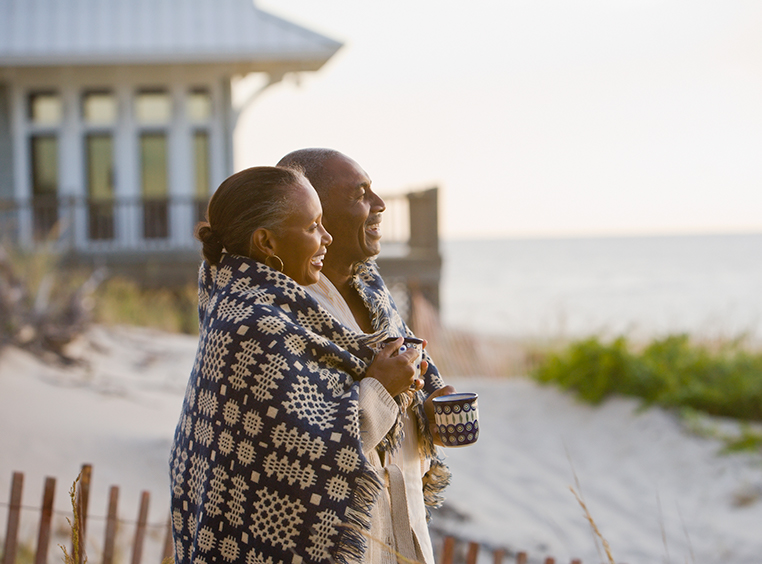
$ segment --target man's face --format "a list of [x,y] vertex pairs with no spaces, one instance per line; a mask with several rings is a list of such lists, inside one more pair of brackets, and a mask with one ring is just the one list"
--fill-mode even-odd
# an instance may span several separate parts
[[323,207],[323,225],[333,237],[333,243],[329,250],[327,259],[335,264],[344,265],[351,265],[376,255],[380,252],[380,230],[381,214],[385,209],[384,201],[371,190],[371,180],[362,168],[353,160],[343,155],[337,155],[328,160],[324,165],[326,175],[332,179],[331,184],[322,191],[321,196]]

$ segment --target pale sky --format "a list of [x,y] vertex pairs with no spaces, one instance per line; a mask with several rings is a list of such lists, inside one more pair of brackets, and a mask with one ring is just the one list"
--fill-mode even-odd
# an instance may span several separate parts
[[273,163],[290,150],[308,146],[333,147],[355,159],[369,174],[381,195],[439,185],[442,236],[451,238],[748,232],[762,232],[762,3],[758,0],[472,0],[468,2],[447,0],[257,0],[257,6],[343,42],[344,46],[322,70],[270,87],[243,113],[237,132],[236,168]]

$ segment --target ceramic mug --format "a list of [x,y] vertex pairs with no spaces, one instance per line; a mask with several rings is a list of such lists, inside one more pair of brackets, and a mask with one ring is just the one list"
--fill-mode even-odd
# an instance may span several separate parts
[[435,422],[443,445],[449,447],[460,447],[472,444],[478,440],[479,432],[477,394],[470,392],[465,392],[439,396],[432,399],[435,410]]
[[[403,343],[394,355],[401,354],[410,348],[412,348],[418,351],[418,356],[414,363],[415,372],[414,379],[416,380],[421,378],[421,369],[423,346],[423,339],[405,336]],[[376,352],[380,351],[387,344],[397,340],[400,337],[389,337],[377,345]],[[410,387],[415,388],[415,383]]]

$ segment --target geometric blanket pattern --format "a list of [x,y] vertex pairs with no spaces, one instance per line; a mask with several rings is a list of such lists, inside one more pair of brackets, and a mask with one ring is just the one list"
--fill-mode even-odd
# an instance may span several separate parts
[[[202,264],[199,274],[199,344],[170,455],[172,522],[176,564],[220,564],[238,562],[250,564],[348,563],[363,562],[371,509],[383,484],[361,451],[357,385],[373,356],[372,345],[401,330],[392,302],[371,264],[357,283],[363,287],[363,296],[383,312],[377,319],[387,319],[373,335],[356,334],[339,323],[289,277],[249,258],[224,254],[218,266]],[[442,385],[435,368],[425,377],[431,390]],[[399,440],[397,425],[384,446],[392,449]]]

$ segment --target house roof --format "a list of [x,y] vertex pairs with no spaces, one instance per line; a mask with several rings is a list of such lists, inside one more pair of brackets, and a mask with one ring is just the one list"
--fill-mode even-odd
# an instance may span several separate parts
[[251,0],[0,0],[0,67],[79,65],[216,63],[242,63],[257,67],[279,66],[294,70],[317,70],[341,47],[341,43],[258,9]]

